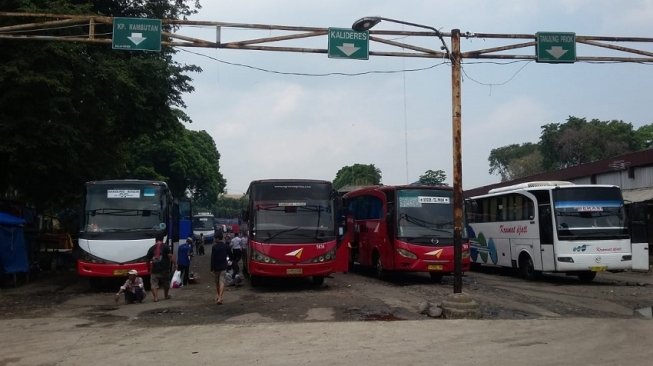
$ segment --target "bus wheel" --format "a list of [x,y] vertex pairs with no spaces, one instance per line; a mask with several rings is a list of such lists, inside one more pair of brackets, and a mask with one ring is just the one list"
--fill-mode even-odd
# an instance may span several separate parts
[[442,281],[443,275],[442,273],[434,272],[429,272],[431,280],[431,282],[436,283],[441,283]]
[[313,284],[316,286],[321,286],[324,284],[325,278],[326,277],[320,276],[313,276],[312,279]]
[[578,272],[578,277],[581,282],[586,283],[592,282],[596,276],[596,272],[588,271]]
[[533,261],[529,255],[523,255],[519,261],[519,271],[521,275],[524,279],[531,280],[535,280],[538,276],[538,272],[534,268]]
[[387,271],[384,269],[382,264],[380,255],[376,254],[378,255],[375,255],[375,267],[376,277],[381,280],[383,280],[387,278]]
[[250,275],[250,283],[252,287],[256,287],[261,285],[261,278],[258,276]]
[[151,289],[151,277],[149,276],[144,276],[143,278],[144,290],[146,291],[150,291]]

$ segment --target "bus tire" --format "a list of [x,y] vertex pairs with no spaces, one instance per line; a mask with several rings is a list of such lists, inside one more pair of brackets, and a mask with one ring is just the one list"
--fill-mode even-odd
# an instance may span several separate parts
[[528,254],[523,254],[519,260],[519,271],[522,277],[527,280],[536,280],[539,276],[539,272],[534,269],[532,258]]
[[593,281],[596,276],[597,272],[587,271],[582,271],[584,272],[579,272],[577,275],[579,280],[584,283],[588,283]]
[[258,276],[251,275],[249,276],[250,280],[250,285],[253,287],[257,287],[261,285],[261,278]]
[[381,280],[385,280],[387,277],[387,272],[383,267],[381,259],[381,257],[377,252],[374,257],[375,258],[374,265],[376,277]]
[[323,276],[313,276],[312,279],[313,284],[316,286],[321,286],[323,285],[325,281],[325,277]]
[[441,283],[443,278],[443,274],[438,272],[429,272],[431,281],[433,283]]
[[151,289],[151,276],[148,275],[143,277],[144,290],[146,291],[150,291]]

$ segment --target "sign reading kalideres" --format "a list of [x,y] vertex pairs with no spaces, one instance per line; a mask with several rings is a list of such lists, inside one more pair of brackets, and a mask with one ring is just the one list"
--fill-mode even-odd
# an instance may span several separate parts
[[369,31],[359,32],[344,28],[329,28],[328,33],[328,58],[335,58],[360,59],[369,59]]

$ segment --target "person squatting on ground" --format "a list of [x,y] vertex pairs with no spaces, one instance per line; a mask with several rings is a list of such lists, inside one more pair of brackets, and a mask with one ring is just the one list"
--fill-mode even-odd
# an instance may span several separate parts
[[163,236],[157,236],[155,244],[148,249],[147,258],[151,265],[151,290],[154,302],[158,302],[158,289],[163,287],[165,300],[171,298],[169,294],[171,274],[170,273],[171,265],[174,260],[173,254],[168,246],[163,241]]
[[232,275],[233,283],[236,284],[237,280],[237,276],[240,270],[239,263],[242,257],[242,249],[241,244],[242,246],[241,239],[239,233],[235,233],[233,239],[231,239],[230,244],[231,254],[232,254],[230,258],[232,262]]
[[131,304],[137,302],[142,303],[143,299],[144,299],[146,294],[144,288],[143,279],[138,276],[138,271],[133,269],[128,272],[128,278],[124,284],[120,287],[119,291],[115,295],[115,301],[118,302],[121,294],[124,293],[125,304]]
[[225,285],[225,274],[227,267],[228,246],[224,241],[222,232],[218,232],[215,236],[214,243],[211,250],[211,256],[210,269],[214,276],[216,287],[216,295],[215,300],[218,305],[222,304]]
[[181,273],[182,282],[182,286],[187,286],[189,282],[189,273],[191,260],[192,250],[192,245],[193,241],[191,237],[188,237],[185,243],[179,245],[177,252],[177,268]]

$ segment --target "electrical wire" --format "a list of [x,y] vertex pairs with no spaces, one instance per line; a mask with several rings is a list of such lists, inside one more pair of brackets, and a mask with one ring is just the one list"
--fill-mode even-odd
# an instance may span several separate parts
[[353,73],[332,72],[326,73],[309,73],[287,72],[272,70],[240,63],[236,63],[223,60],[207,55],[201,53],[188,50],[182,48],[181,51],[207,58],[223,64],[251,69],[258,71],[275,74],[297,76],[316,77],[339,76],[360,76],[374,74],[391,74],[409,72],[415,72],[429,70],[447,64],[446,61],[426,67],[421,68],[394,70],[376,70]]

